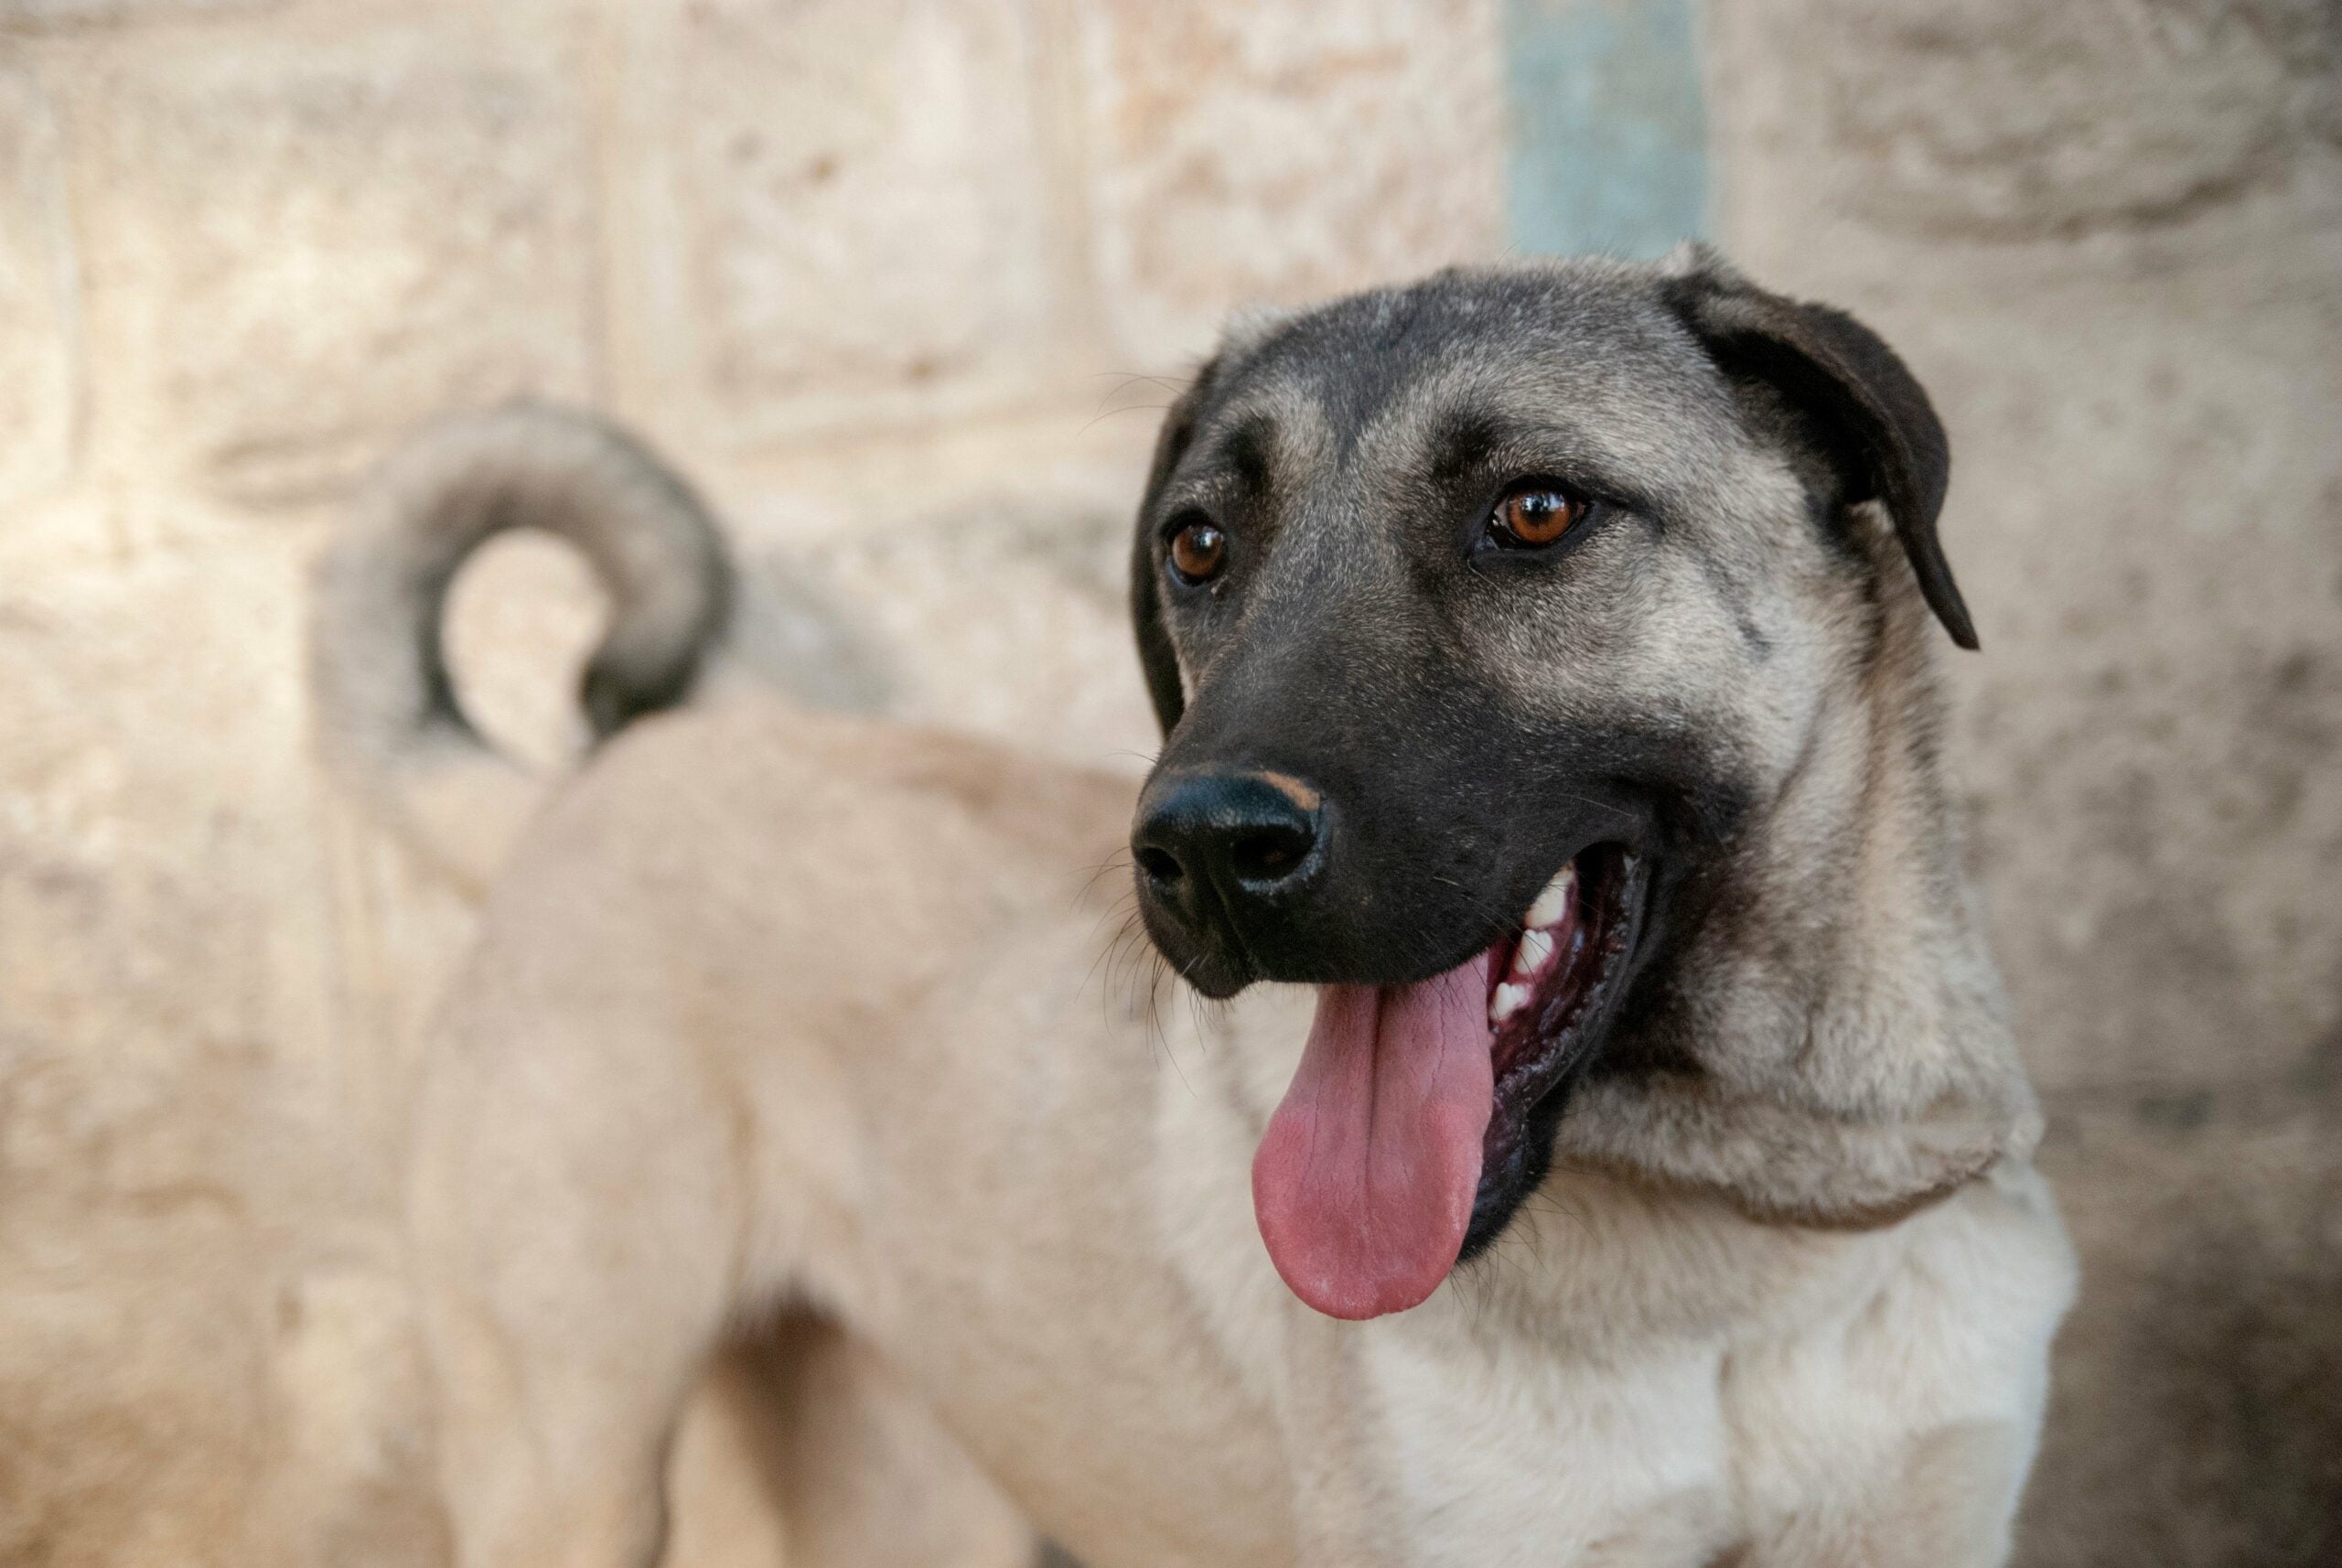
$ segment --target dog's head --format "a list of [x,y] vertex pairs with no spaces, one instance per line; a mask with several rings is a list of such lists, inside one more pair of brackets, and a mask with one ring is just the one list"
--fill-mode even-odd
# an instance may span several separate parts
[[[1986,1160],[2008,1130],[1990,975],[1968,931],[1936,774],[1925,603],[1961,645],[1975,641],[1934,529],[1949,468],[1944,435],[1919,385],[1881,340],[1844,314],[1758,291],[1698,250],[1654,268],[1585,263],[1460,273],[1347,299],[1232,335],[1167,416],[1137,526],[1133,595],[1141,659],[1167,740],[1138,808],[1132,846],[1145,926],[1176,972],[1211,997],[1266,980],[1321,986],[1316,1028],[1254,1166],[1255,1204],[1280,1272],[1314,1305],[1354,1316],[1410,1305],[1502,1230],[1561,1151],[1665,1181],[1717,1187],[1764,1211],[1822,1220],[1882,1210]],[[1956,1126],[1938,1160],[1842,1147],[1805,1121],[1905,1131],[1931,1115]],[[1978,1134],[1961,1107],[1981,1096],[1997,1107]]]

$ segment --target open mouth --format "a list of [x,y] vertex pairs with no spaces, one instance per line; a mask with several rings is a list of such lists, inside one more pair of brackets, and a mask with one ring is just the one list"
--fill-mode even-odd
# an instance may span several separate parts
[[1521,929],[1490,948],[1488,1015],[1493,1090],[1473,1219],[1460,1252],[1466,1259],[1493,1240],[1526,1193],[1543,1175],[1543,1152],[1567,1089],[1588,1059],[1626,969],[1641,889],[1640,859],[1620,844],[1603,844],[1584,852],[1557,872],[1523,917]]
[[1261,1233],[1280,1275],[1303,1301],[1330,1316],[1358,1319],[1405,1309],[1426,1298],[1459,1261],[1492,1241],[1544,1174],[1552,1133],[1571,1085],[1594,1054],[1629,971],[1648,877],[1640,857],[1615,843],[1583,851],[1551,879],[1515,928],[1453,970],[1405,985],[1324,984],[1304,1058],[1255,1155],[1252,1187]]

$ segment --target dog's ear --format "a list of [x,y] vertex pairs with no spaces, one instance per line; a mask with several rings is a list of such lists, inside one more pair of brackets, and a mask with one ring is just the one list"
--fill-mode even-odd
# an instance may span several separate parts
[[1792,300],[1750,285],[1705,246],[1692,246],[1671,257],[1662,288],[1665,298],[1728,376],[1768,384],[1811,421],[1844,483],[1843,498],[1849,504],[1876,498],[1883,502],[1926,600],[1958,645],[1971,650],[1979,646],[1973,626],[1938,539],[1937,521],[1949,480],[1948,439],[1923,388],[1885,341],[1852,317],[1832,307]]
[[1131,607],[1140,663],[1160,725],[1166,737],[1184,711],[1184,693],[1176,655],[1163,622],[1160,596],[1160,571],[1152,528],[1158,495],[1194,436],[1196,414],[1218,369],[1218,359],[1206,363],[1168,411],[1159,434],[1138,513],[1131,564]]

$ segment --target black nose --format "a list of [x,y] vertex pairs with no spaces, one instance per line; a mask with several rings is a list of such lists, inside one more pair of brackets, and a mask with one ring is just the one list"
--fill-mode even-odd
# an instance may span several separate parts
[[1141,802],[1133,840],[1133,853],[1153,893],[1190,920],[1203,915],[1205,898],[1213,894],[1230,917],[1293,888],[1316,870],[1321,857],[1323,800],[1314,789],[1282,775],[1248,771],[1219,771],[1158,776]]

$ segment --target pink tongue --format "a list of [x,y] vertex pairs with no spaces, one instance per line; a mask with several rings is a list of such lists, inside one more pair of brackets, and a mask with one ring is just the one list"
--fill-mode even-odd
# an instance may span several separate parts
[[1455,1265],[1471,1215],[1493,1095],[1490,1028],[1487,1021],[1488,953],[1421,983],[1394,987],[1325,985],[1301,1064],[1262,1139],[1252,1172],[1257,1222],[1277,1272],[1303,1302],[1334,1317],[1362,1320],[1413,1306],[1430,1295]]

